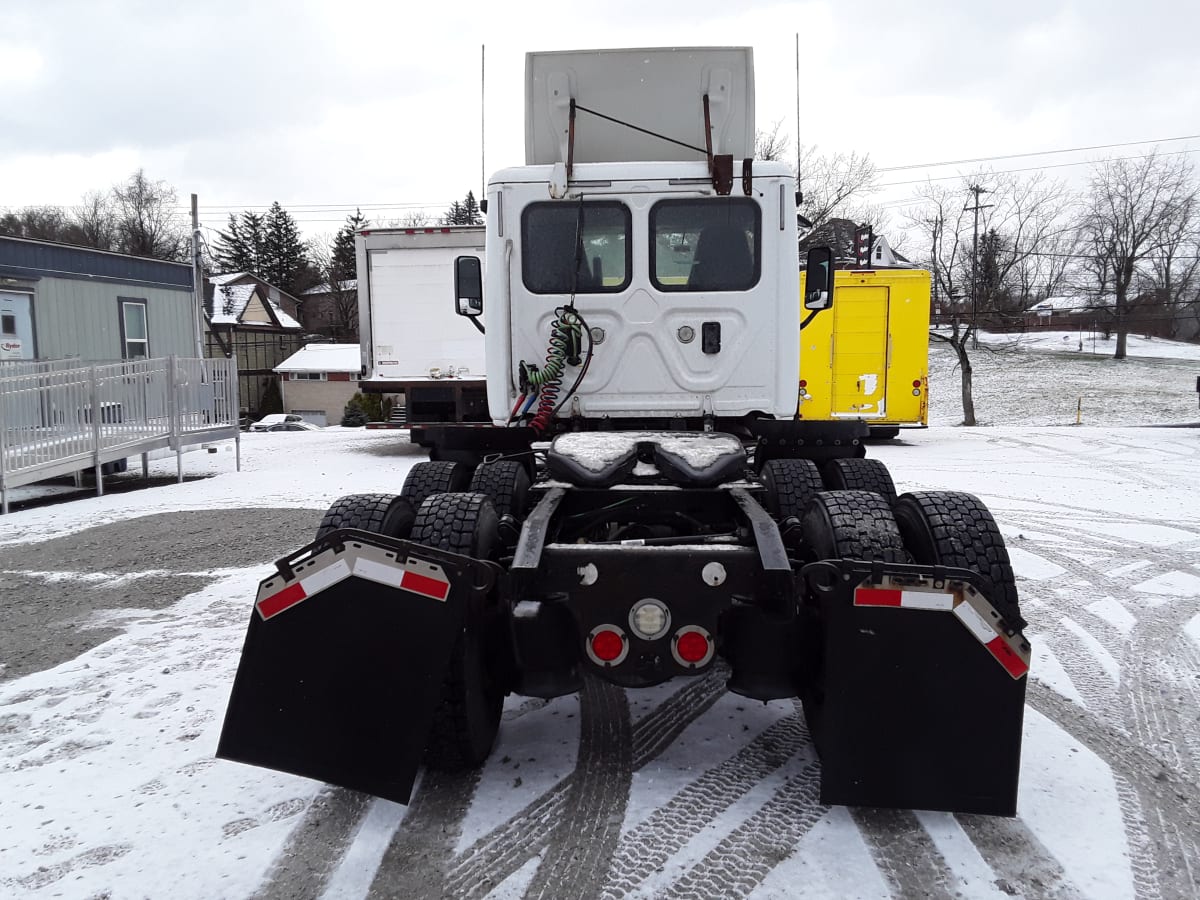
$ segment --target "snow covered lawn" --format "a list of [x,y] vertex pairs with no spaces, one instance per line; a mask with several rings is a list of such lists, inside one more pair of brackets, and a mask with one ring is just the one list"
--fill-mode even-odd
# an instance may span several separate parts
[[[0,520],[0,618],[29,640],[0,663],[0,895],[16,897],[476,896],[1029,897],[1183,897],[1200,893],[1200,478],[1200,429],[998,425],[973,429],[940,425],[870,450],[890,467],[899,490],[948,489],[976,492],[993,510],[1009,543],[1035,654],[1026,713],[1019,817],[1015,819],[821,807],[816,801],[817,765],[801,712],[793,702],[753,703],[724,692],[719,676],[628,692],[601,687],[549,702],[509,697],[498,748],[481,773],[457,778],[426,772],[408,809],[294,777],[217,760],[213,755],[255,588],[275,557],[307,540],[322,509],[342,494],[398,489],[409,466],[424,457],[393,433],[344,430],[244,435],[242,473],[235,473],[232,451],[188,454],[187,472],[213,478],[17,512]],[[630,749],[621,765],[604,763],[586,724],[610,718]],[[1167,367],[1154,404],[1172,407],[1176,368]],[[990,380],[984,396],[1007,397],[1022,384],[1019,370],[1003,392]],[[953,396],[957,377],[944,367],[936,389]],[[934,419],[954,416],[943,398]]]

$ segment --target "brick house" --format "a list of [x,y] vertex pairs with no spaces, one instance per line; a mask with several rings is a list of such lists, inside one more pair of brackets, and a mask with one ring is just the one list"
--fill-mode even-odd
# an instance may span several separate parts
[[358,390],[358,380],[362,365],[359,344],[327,344],[315,343],[307,345],[281,362],[274,370],[279,375],[284,411],[301,415],[305,420],[318,425],[339,424],[346,405]]

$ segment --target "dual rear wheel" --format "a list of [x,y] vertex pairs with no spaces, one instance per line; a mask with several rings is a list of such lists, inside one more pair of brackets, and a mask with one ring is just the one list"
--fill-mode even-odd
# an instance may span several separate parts
[[984,577],[992,604],[1010,626],[1019,629],[1025,624],[1020,614],[1013,570],[1001,533],[990,512],[979,498],[967,493],[948,491],[911,492],[898,496],[891,476],[882,461],[864,458],[833,459],[819,469],[812,461],[800,459],[770,459],[759,473],[764,486],[764,507],[781,523],[793,517],[801,521],[801,544],[808,559],[835,559],[840,558],[902,562],[964,568]]
[[[499,524],[500,515],[522,515],[527,504],[530,479],[523,465],[504,461],[479,466],[474,473],[461,462],[433,461],[414,465],[399,495],[376,494],[354,495],[337,500],[322,519],[317,532],[318,539],[337,529],[357,529],[416,543],[481,560],[494,559],[500,547]],[[492,598],[470,601],[446,670],[425,749],[425,764],[451,772],[481,765],[490,752],[497,736],[506,688],[497,674],[499,651],[494,646],[503,634],[503,621]]]

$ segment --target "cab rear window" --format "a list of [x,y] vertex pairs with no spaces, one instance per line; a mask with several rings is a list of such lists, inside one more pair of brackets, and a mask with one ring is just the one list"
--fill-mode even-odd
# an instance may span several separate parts
[[582,203],[564,202],[535,203],[526,207],[522,215],[522,279],[526,289],[534,293],[548,294],[617,292],[625,289],[631,281],[630,247],[631,243],[631,213],[623,203],[606,201]]
[[727,291],[745,291],[757,284],[761,271],[761,214],[758,204],[748,198],[662,200],[652,207],[650,214],[652,282],[659,290],[694,292]]

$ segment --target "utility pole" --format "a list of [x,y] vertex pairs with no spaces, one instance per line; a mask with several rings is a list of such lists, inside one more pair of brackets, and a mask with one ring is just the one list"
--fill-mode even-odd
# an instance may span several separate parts
[[204,292],[203,285],[203,273],[200,248],[200,234],[198,216],[198,196],[192,193],[191,200],[192,238],[191,242],[194,286],[194,335],[196,350],[196,355],[198,359],[204,358],[202,317],[202,308]]
[[964,207],[964,211],[974,211],[972,264],[971,271],[972,317],[972,349],[978,349],[978,333],[977,316],[978,308],[977,271],[978,254],[977,250],[978,238],[978,216],[981,209],[991,208],[994,204],[979,205],[980,194],[992,192],[976,184],[968,188],[974,194],[975,206]]

